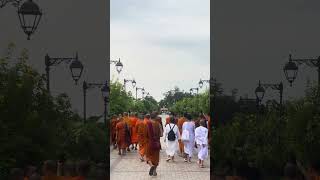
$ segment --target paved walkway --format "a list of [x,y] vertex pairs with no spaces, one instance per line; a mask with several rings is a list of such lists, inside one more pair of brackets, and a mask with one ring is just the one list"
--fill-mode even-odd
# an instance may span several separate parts
[[[197,161],[197,156],[195,153],[191,164],[184,162],[182,157],[176,156],[175,159],[176,162],[166,162],[165,145],[161,137],[162,150],[160,152],[160,160],[159,165],[157,169],[157,177],[152,177],[148,174],[150,166],[144,162],[140,162],[138,152],[134,151],[129,152],[124,156],[119,156],[117,150],[111,150],[110,160],[110,164],[111,180],[147,180],[152,179],[170,180],[210,180],[210,165],[209,156],[205,163],[205,168],[199,168]],[[164,121],[165,116],[163,116]]]

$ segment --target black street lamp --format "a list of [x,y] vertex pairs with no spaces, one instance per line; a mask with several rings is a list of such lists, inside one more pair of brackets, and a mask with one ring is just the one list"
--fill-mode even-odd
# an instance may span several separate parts
[[83,87],[82,85],[83,91],[83,99],[84,101],[83,106],[83,110],[84,124],[86,121],[86,98],[87,90],[94,88],[100,88],[102,92],[102,95],[105,101],[109,100],[105,98],[108,98],[109,96],[109,91],[111,91],[106,88],[109,88],[108,83],[109,82],[103,83],[88,83],[85,81],[83,81]]
[[126,84],[127,82],[131,82],[134,89],[135,85],[136,87],[136,82],[133,78],[133,80],[128,79],[124,79],[124,87],[126,90]]
[[200,88],[202,88],[204,84],[205,81],[207,83],[210,84],[210,80],[202,80],[200,79],[199,83],[198,83]]
[[196,90],[196,94],[198,94],[199,88],[190,88],[190,94],[192,95],[194,91],[195,90]]
[[46,73],[47,89],[50,93],[50,67],[52,66],[56,66],[63,62],[69,63],[71,60],[72,62],[69,67],[71,72],[72,77],[75,82],[76,85],[82,74],[83,68],[83,67],[82,63],[78,60],[78,53],[76,53],[76,57],[65,58],[57,57],[53,58],[46,54],[45,59],[45,63],[46,69],[45,67]]
[[137,96],[137,91],[140,90],[141,90],[143,94],[145,91],[146,90],[142,87],[143,88],[136,87],[136,99],[138,99]]
[[118,61],[116,61],[110,60],[110,64],[113,64],[111,63],[115,64],[117,72],[120,73],[121,72],[123,68],[123,65],[120,61],[120,57]]
[[298,66],[302,64],[305,64],[309,66],[310,67],[316,67],[318,71],[318,86],[320,86],[320,57],[316,58],[304,59],[292,59],[292,55],[290,53],[289,58],[289,62],[286,63],[283,69],[287,80],[289,81],[291,87],[293,82],[296,79],[298,70]]
[[22,0],[0,0],[0,8],[6,7],[5,6],[9,3],[10,3],[15,7],[19,7],[19,5]]
[[106,82],[102,88],[101,90],[104,101],[104,122],[106,126],[107,124],[107,104],[109,101],[110,89],[108,81],[106,81]]
[[265,87],[266,89],[268,88],[272,88],[270,89],[279,91],[280,99],[279,98],[280,111],[280,115],[282,118],[283,113],[282,109],[283,105],[283,83],[281,82],[278,84],[261,84],[260,80],[257,89],[256,87],[255,93],[258,100],[259,104],[260,105],[265,93]]
[[30,36],[35,32],[40,22],[42,15],[42,13],[38,5],[31,0],[28,0],[25,2],[20,6],[18,10],[18,14],[20,22],[20,24],[24,32],[28,37],[27,39],[30,40]]

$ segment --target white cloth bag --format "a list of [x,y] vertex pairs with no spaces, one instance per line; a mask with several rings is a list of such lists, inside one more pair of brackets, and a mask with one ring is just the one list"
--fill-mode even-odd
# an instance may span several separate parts
[[187,130],[183,130],[181,138],[182,141],[189,141],[190,139],[189,135],[189,131]]

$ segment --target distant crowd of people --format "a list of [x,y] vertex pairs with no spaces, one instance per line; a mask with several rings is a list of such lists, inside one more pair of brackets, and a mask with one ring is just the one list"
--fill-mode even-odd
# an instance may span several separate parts
[[149,174],[151,176],[157,176],[157,172],[156,170],[159,164],[160,152],[161,148],[160,137],[163,137],[166,146],[167,162],[175,161],[174,157],[177,153],[184,158],[184,161],[190,163],[195,149],[198,149],[198,161],[199,167],[204,168],[204,160],[208,157],[208,153],[210,132],[208,128],[210,125],[210,119],[208,115],[200,114],[198,118],[194,118],[188,113],[183,114],[185,115],[180,116],[172,114],[166,118],[164,126],[158,112],[154,112],[147,114],[130,113],[125,112],[125,113],[113,116],[111,122],[111,141],[115,149],[118,148],[118,154],[122,156],[131,151],[137,150],[138,152],[140,161],[145,162],[150,165]]
[[[76,164],[69,161],[64,163],[59,161],[48,160],[44,162],[41,170],[37,169],[37,167],[33,166],[29,166],[25,169],[15,168],[11,170],[10,175],[10,180],[88,180],[89,173],[90,169],[90,165],[89,162],[84,160],[80,161]],[[102,164],[97,164],[97,169],[95,172],[95,176],[93,180],[107,180],[107,171],[105,165],[101,163]]]

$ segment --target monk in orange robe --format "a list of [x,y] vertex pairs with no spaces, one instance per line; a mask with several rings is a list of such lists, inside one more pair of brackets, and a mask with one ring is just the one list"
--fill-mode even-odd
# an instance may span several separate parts
[[132,127],[130,118],[127,112],[124,112],[123,115],[124,122],[128,125],[130,136],[130,138],[127,147],[126,147],[128,152],[130,152],[130,148],[129,148],[131,145],[131,127]]
[[[180,136],[181,138],[182,134],[182,128],[183,124],[186,120],[183,116],[179,118],[177,124],[179,130]],[[181,140],[180,138],[178,141],[179,142],[179,146],[180,156],[184,157],[184,145],[182,141]]]
[[136,113],[132,113],[131,118],[130,116],[131,126],[131,136],[132,150],[137,150],[138,139],[138,135],[136,129],[136,124],[138,120],[137,115]]
[[[121,155],[125,155],[127,146],[126,133],[126,126],[127,126],[123,118],[116,124],[116,136],[119,153],[117,154]],[[121,151],[122,149],[122,153]]]
[[161,145],[160,147],[161,126],[156,120],[156,115],[157,114],[153,113],[151,115],[151,121],[149,120],[147,120],[147,136],[148,142],[146,154],[147,159],[147,163],[151,166],[149,171],[149,175],[152,176],[157,176],[157,174],[156,170],[159,164],[160,152]]
[[112,119],[111,120],[111,126],[110,124],[111,130],[111,134],[110,132],[111,138],[111,142],[113,145],[114,149],[116,149],[116,125],[118,121],[117,118],[117,116],[113,115]]
[[145,161],[144,157],[146,153],[146,148],[148,140],[146,136],[147,132],[147,128],[146,126],[147,122],[150,117],[149,115],[146,115],[144,119],[140,118],[139,119],[136,124],[136,131],[138,135],[139,153],[141,162]]

